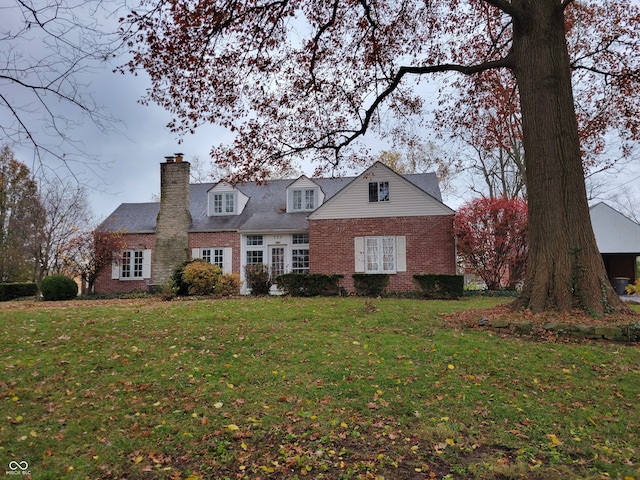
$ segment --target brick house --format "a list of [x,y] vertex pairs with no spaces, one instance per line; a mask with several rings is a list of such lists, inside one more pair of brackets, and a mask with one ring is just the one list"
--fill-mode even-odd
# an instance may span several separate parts
[[[95,293],[120,293],[146,289],[148,284],[165,284],[178,264],[189,259],[200,258],[220,266],[225,273],[239,273],[243,279],[245,265],[259,263],[268,265],[274,275],[286,272],[343,274],[342,286],[348,291],[353,291],[352,273],[390,273],[389,289],[393,291],[414,290],[413,275],[417,273],[454,274],[456,270],[456,253],[453,226],[454,211],[442,203],[437,179],[434,173],[400,175],[378,161],[357,177],[329,178],[309,178],[304,175],[296,179],[272,180],[265,184],[250,182],[235,186],[223,181],[217,183],[189,184],[189,165],[178,153],[161,164],[161,201],[154,203],[122,204],[97,228],[102,231],[125,231],[126,250],[115,255],[112,269],[103,271],[95,283]],[[242,293],[249,293],[244,285]]]

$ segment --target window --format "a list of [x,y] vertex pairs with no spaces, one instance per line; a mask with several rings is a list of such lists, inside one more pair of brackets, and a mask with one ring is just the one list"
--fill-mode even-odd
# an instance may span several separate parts
[[309,242],[309,233],[292,234],[292,244],[297,246],[292,249],[291,270],[294,273],[300,273],[309,274],[309,250],[308,246]]
[[212,208],[211,210],[214,215],[220,215],[231,214],[235,213],[235,196],[234,192],[223,192],[219,193],[212,193]]
[[201,259],[221,268],[222,272],[225,274],[232,273],[233,262],[232,247],[205,247],[203,248],[193,248],[191,252],[191,259]]
[[295,244],[308,244],[309,242],[309,237],[308,233],[304,233],[302,234],[293,234],[292,237],[292,243]]
[[292,273],[298,273],[309,274],[309,249],[292,249]]
[[200,252],[201,258],[206,261],[214,265],[219,266],[222,270],[224,263],[224,249],[204,248]]
[[118,252],[113,252],[113,256],[111,278],[115,280],[138,280],[151,278],[151,249],[139,249],[137,250],[125,250]]
[[248,235],[246,238],[246,245],[251,246],[263,245],[263,236],[261,235]]
[[316,189],[297,189],[292,191],[292,203],[291,207],[293,211],[310,211],[316,208]]
[[127,250],[122,252],[120,268],[120,278],[126,279],[143,278],[143,250]]
[[365,273],[394,273],[396,269],[395,261],[396,257],[395,241],[395,237],[365,237]]
[[369,182],[369,202],[389,202],[389,181],[382,181],[380,182]]
[[251,250],[246,252],[246,265],[264,264],[263,250]]

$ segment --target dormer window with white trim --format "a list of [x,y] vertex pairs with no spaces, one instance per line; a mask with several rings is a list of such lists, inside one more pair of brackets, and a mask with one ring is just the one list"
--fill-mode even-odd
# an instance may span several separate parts
[[210,192],[209,203],[209,211],[210,215],[231,215],[236,214],[237,203],[236,198],[236,192]]
[[286,209],[288,213],[309,212],[313,212],[321,206],[324,200],[325,196],[319,185],[303,175],[288,186],[286,193]]
[[304,189],[292,189],[291,192],[292,197],[291,202],[292,211],[313,211],[317,206],[317,189],[313,188],[308,188]]

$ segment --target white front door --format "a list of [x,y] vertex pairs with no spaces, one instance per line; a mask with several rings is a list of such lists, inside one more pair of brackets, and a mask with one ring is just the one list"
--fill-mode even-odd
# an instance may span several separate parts
[[273,279],[275,279],[277,276],[285,273],[285,246],[269,246],[269,262],[270,272]]

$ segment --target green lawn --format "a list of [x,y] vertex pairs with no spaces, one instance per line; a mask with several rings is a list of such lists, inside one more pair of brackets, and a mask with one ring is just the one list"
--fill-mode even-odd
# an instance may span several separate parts
[[85,302],[0,304],[1,356],[0,387],[0,466],[16,479],[27,461],[32,479],[235,479],[354,478],[391,479],[436,478],[529,479],[631,479],[640,477],[640,348],[636,345],[579,342],[551,343],[493,334],[489,331],[451,328],[438,320],[439,314],[496,305],[505,300],[483,299],[454,301],[342,298],[243,298],[228,300],[199,300],[164,302],[153,299]]

